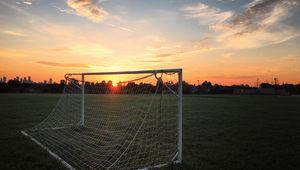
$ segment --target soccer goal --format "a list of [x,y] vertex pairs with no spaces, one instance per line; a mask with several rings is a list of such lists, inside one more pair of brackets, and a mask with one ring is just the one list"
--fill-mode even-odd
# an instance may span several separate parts
[[162,70],[150,70],[115,72],[79,73],[71,73],[65,75],[65,85],[63,94],[50,114],[42,121],[34,127],[22,131],[22,133],[48,152],[70,169],[145,169],[159,167],[169,164],[182,162],[182,69],[164,69]]

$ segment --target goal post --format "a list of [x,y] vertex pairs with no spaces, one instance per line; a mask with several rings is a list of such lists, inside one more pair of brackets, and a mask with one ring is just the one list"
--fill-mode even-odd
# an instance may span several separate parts
[[81,124],[84,125],[84,90],[85,86],[84,85],[84,74],[82,74],[81,83],[82,84],[81,87]]
[[33,127],[21,132],[46,150],[53,156],[59,160],[69,168],[80,169],[141,169],[164,166],[168,164],[182,162],[182,69],[161,69],[159,70],[148,70],[109,72],[101,72],[69,73],[65,75],[66,81],[62,96],[52,111],[45,120]]
[[183,110],[182,101],[182,69],[178,70],[178,96],[179,94],[178,101],[178,155],[177,162],[180,163],[182,162],[182,135],[183,131],[182,122],[182,108]]

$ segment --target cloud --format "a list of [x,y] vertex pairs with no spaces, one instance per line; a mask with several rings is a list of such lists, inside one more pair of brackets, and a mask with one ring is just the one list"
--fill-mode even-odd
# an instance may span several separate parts
[[146,58],[141,61],[143,62],[152,63],[156,63],[157,65],[160,64],[165,63],[163,64],[170,63],[174,63],[180,61],[180,59],[178,58],[170,58],[166,59],[153,57],[154,58],[149,57],[151,58]]
[[76,64],[72,63],[74,64],[61,63],[46,61],[37,61],[36,63],[41,65],[53,67],[57,67],[68,68],[87,68],[90,66],[83,64]]
[[159,58],[164,58],[169,57],[174,55],[176,54],[170,53],[162,53],[164,54],[159,54],[154,57]]
[[70,14],[76,14],[76,12],[72,9],[63,9],[59,7],[55,6],[52,6],[55,8],[59,11],[63,13]]
[[193,50],[200,51],[204,51],[215,50],[216,48],[214,44],[213,46],[214,40],[210,37],[207,37],[203,38],[199,40],[194,40],[192,41],[193,45],[192,44]]
[[216,31],[220,30],[221,32],[224,31],[218,38],[218,41],[224,42],[226,47],[231,48],[256,48],[268,45],[278,44],[289,40],[293,38],[298,36],[297,31],[290,27],[283,24],[282,25],[282,21],[290,15],[293,8],[299,4],[294,0],[271,0],[257,1],[247,6],[245,10],[239,14],[235,15],[228,23],[222,23],[214,26]]
[[142,62],[153,63],[159,63],[157,64],[166,63],[173,63],[181,60],[180,55],[180,53],[176,52],[174,53],[167,53],[153,54],[155,55],[151,54],[146,54],[144,58],[143,57]]
[[238,49],[254,48],[258,48],[270,45],[273,45],[285,42],[289,40],[298,36],[300,35],[296,33],[295,33],[287,28],[287,30],[283,30],[282,32],[269,32],[265,30],[258,30],[254,32],[248,33],[231,35],[227,36],[221,35],[218,40],[219,42],[223,44],[223,48]]
[[9,30],[5,30],[1,32],[4,34],[10,35],[14,36],[18,36],[22,37],[26,36],[22,33],[14,31]]
[[0,48],[0,57],[3,57],[11,59],[14,58],[26,57],[26,58],[36,55],[36,53],[32,51],[28,50],[13,49],[9,48]]
[[233,16],[233,12],[231,11],[223,11],[217,8],[214,8],[210,7],[207,5],[199,2],[196,5],[188,6],[184,8],[182,8],[182,11],[184,11],[187,18],[190,18],[197,19],[201,25],[210,25],[218,23],[221,23]]
[[185,15],[199,20],[199,22],[206,20],[203,23],[209,27],[213,32],[216,43],[223,48],[238,49],[253,48],[257,48],[269,45],[273,45],[287,41],[295,37],[299,36],[299,31],[283,23],[282,21],[291,15],[294,8],[298,6],[297,0],[254,0],[247,4],[242,11],[238,13],[234,13],[215,8],[201,3],[184,8]]
[[27,5],[32,5],[32,0],[22,0],[23,3]]
[[77,15],[86,17],[90,20],[97,23],[98,22],[100,22],[104,20],[108,14],[104,9],[91,0],[67,0],[67,2],[68,6],[75,10]]
[[115,53],[116,52],[108,48],[104,47],[99,44],[95,43],[90,43],[86,42],[86,43],[70,44],[67,46],[63,46],[47,49],[53,53],[67,55],[78,56],[82,57],[86,57],[101,58],[108,57]]
[[172,50],[177,49],[181,47],[179,44],[173,44],[161,43],[157,43],[159,44],[154,44],[156,45],[146,47],[146,50],[149,51],[155,51],[168,50]]
[[131,32],[131,33],[135,31],[133,29],[126,26],[119,26],[119,27],[113,24],[109,23],[110,24],[105,24],[108,26],[113,28],[117,28],[123,31],[130,32]]
[[297,6],[297,2],[294,0],[270,0],[258,1],[256,0],[255,3],[251,3],[245,10],[231,18],[229,22],[227,23],[223,23],[220,25],[215,27],[215,29],[223,28],[221,27],[223,26],[227,29],[238,29],[236,34],[242,35],[244,33],[250,33],[263,28],[268,28],[278,23],[288,16],[290,11],[292,7]]
[[125,27],[121,26],[123,27],[119,27],[119,29],[125,31],[129,32],[133,32],[133,30],[129,28]]
[[106,48],[96,43],[85,43],[83,44],[77,44],[71,45],[73,46],[68,48],[70,48],[70,52],[76,55],[84,56],[97,57],[101,57],[99,58],[110,56],[115,52],[112,49]]
[[193,54],[198,54],[204,52],[210,51],[211,50],[215,50],[215,47],[214,47],[209,44],[211,40],[211,38],[207,37],[200,40],[194,40],[186,42],[177,42],[175,43],[171,42],[164,38],[161,37],[157,39],[154,39],[154,44],[150,46],[147,46],[145,50],[148,51],[142,56],[145,57],[143,61],[150,62],[173,62],[181,60],[187,56],[189,56]]

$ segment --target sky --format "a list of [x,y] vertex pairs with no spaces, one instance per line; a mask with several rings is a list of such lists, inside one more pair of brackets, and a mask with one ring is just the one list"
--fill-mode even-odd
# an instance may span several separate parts
[[0,76],[11,78],[18,76],[22,77],[30,75],[34,81],[40,81],[52,77],[57,83],[63,78],[64,74],[71,72],[90,72],[174,68],[183,68],[183,76],[185,80],[193,84],[207,80],[220,84],[228,85],[233,84],[243,84],[256,85],[257,79],[261,82],[271,82],[277,77],[281,83],[300,83],[300,0],[294,0],[162,0],[5,0],[0,0]]

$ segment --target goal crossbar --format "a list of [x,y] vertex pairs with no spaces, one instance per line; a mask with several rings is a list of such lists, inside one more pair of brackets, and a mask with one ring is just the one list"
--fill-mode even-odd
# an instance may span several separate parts
[[168,69],[152,70],[145,70],[129,71],[125,71],[109,72],[93,72],[77,73],[68,73],[65,75],[107,75],[124,74],[138,74],[155,73],[161,73],[178,72],[178,73],[183,71],[182,70],[181,68],[180,68],[176,68],[178,69]]

